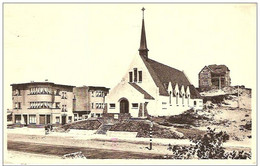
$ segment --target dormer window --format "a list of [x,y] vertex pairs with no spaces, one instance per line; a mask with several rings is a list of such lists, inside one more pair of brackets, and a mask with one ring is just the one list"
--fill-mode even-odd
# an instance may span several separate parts
[[134,68],[134,82],[137,82],[137,68]]
[[133,82],[133,77],[131,76],[133,76],[132,72],[129,72],[129,82]]
[[142,71],[138,71],[139,81],[140,82],[142,82]]

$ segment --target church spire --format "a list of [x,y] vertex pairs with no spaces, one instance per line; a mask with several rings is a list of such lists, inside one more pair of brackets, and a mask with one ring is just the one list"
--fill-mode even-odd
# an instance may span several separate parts
[[141,55],[145,57],[146,58],[148,58],[148,51],[149,51],[147,47],[146,37],[145,32],[144,17],[144,12],[145,8],[143,7],[141,10],[143,11],[142,26],[141,34],[140,47],[138,51],[139,51],[139,55]]

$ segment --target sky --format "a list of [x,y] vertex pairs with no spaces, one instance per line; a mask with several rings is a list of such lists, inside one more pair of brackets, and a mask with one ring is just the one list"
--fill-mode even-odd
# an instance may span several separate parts
[[256,4],[140,4],[58,4],[11,4],[5,3],[4,8],[4,102],[5,109],[11,108],[11,83],[23,83],[33,81],[43,81],[47,79],[51,82],[68,85],[81,86],[104,86],[112,89],[121,80],[134,57],[138,52],[140,42],[142,15],[141,7],[145,7],[145,23],[147,43],[150,58],[185,72],[191,83],[198,87],[198,74],[205,65],[216,64],[224,64],[230,69],[231,85],[243,85],[254,90],[256,83]]

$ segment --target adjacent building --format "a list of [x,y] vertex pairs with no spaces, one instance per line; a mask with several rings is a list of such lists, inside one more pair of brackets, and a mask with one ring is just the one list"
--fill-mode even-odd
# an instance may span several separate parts
[[109,88],[104,87],[90,86],[84,86],[82,87],[74,87],[73,90],[74,95],[73,104],[74,107],[73,108],[74,119],[75,121],[83,119],[89,117],[101,117],[105,108],[105,97],[108,93],[109,92]]
[[64,124],[79,120],[84,119],[88,117],[98,117],[102,116],[105,106],[105,97],[109,91],[109,88],[101,87],[89,86],[77,87],[69,85],[65,85],[57,84],[50,82],[31,82],[29,83],[11,84],[12,88],[12,101],[13,105],[12,114],[12,123],[15,124],[29,125]]
[[223,65],[219,65],[213,64],[215,65],[209,65],[204,67],[199,73],[199,89],[202,91],[213,89],[219,89],[230,86],[231,82],[230,73],[230,71],[227,66]]
[[55,84],[51,82],[31,82],[29,83],[11,84],[12,88],[12,96],[13,110],[12,119],[13,123],[19,123],[25,125],[33,124],[36,125],[43,125],[51,123],[52,124],[64,124],[73,121],[73,114],[72,110],[73,106],[72,103],[74,95],[73,94],[73,86],[67,85]]
[[180,114],[186,110],[193,108],[194,109],[203,109],[203,102],[199,93],[189,81],[184,72],[158,62],[149,58],[145,30],[144,17],[142,20],[141,39],[140,43],[139,54],[134,58],[122,80],[116,87],[112,89],[106,97],[107,109],[107,113],[120,114],[130,114],[131,117],[139,117],[144,118],[149,115],[156,116],[163,116]]

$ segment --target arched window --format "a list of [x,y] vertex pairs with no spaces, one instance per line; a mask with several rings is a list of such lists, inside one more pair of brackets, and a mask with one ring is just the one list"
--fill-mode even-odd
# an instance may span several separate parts
[[183,92],[182,97],[182,103],[184,106],[184,99],[185,95],[184,97],[185,94]]
[[178,106],[178,95],[179,95],[177,91],[176,96],[176,103]]
[[169,95],[169,103],[171,106],[171,96],[172,92],[170,90]]

